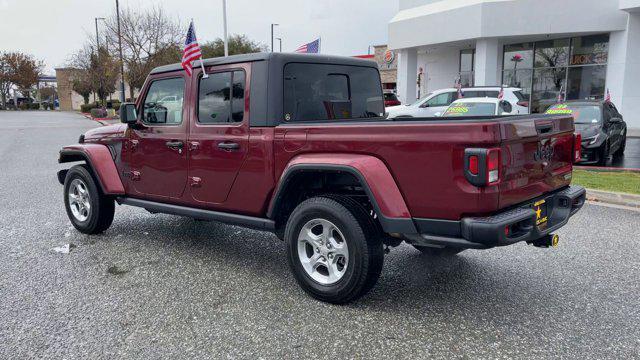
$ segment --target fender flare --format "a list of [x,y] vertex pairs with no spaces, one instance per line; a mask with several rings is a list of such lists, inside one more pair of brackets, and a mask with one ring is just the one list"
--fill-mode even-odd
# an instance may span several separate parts
[[[111,195],[125,195],[124,187],[120,178],[111,152],[106,145],[98,144],[78,144],[63,147],[60,151],[58,162],[63,163],[85,161],[92,170],[100,187],[104,194]],[[63,183],[67,170],[62,170],[58,175],[58,179]]]
[[348,154],[310,154],[299,156],[291,160],[283,172],[270,203],[267,214],[268,218],[274,219],[275,215],[287,186],[292,178],[300,172],[319,171],[344,172],[351,174],[360,182],[374,208],[378,219],[384,231],[388,233],[415,234],[417,230],[411,216],[408,208],[394,178],[385,164],[379,159],[371,155]]

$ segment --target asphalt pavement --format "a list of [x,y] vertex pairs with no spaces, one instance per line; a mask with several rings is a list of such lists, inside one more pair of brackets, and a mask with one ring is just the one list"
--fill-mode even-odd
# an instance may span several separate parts
[[[490,358],[528,359],[533,358],[608,359],[640,358],[640,238],[640,212],[588,204],[560,233],[559,249],[539,249],[521,244],[483,251],[468,250],[450,259],[429,258],[405,244],[387,254],[381,279],[368,296],[348,306],[329,305],[309,298],[296,284],[287,267],[284,245],[272,235],[216,223],[199,222],[170,215],[152,215],[141,209],[119,206],[112,227],[100,236],[84,236],[73,229],[64,210],[61,187],[56,179],[58,148],[75,142],[81,132],[99,124],[72,113],[0,111],[0,359],[37,358],[73,359],[100,358]],[[55,252],[53,248],[73,243],[69,254]]]
[[636,138],[627,138],[627,144],[625,150],[624,156],[617,159],[613,158],[608,165],[611,167],[619,168],[636,169],[640,169],[640,138],[634,137]]

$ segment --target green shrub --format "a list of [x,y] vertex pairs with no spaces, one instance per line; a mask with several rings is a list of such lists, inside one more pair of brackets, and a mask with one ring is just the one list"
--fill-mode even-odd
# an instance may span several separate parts
[[81,112],[83,113],[87,113],[91,112],[92,109],[96,108],[96,104],[94,103],[90,103],[88,104],[82,104],[80,108]]
[[42,109],[45,110],[49,110],[50,108],[50,104],[48,102],[44,102],[43,104],[42,102]]
[[110,109],[119,109],[120,105],[121,104],[119,100],[112,100],[107,102],[107,108]]
[[107,112],[105,109],[99,108],[93,108],[95,109],[91,109],[91,116],[94,118],[103,118],[107,117]]
[[40,108],[40,104],[38,103],[31,103],[29,106],[30,109],[33,110],[39,110]]
[[30,104],[22,102],[24,103],[20,103],[18,107],[21,110],[27,110],[29,109],[29,105]]

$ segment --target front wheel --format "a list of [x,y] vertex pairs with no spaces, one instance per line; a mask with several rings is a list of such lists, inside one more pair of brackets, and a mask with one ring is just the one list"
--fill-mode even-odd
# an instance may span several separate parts
[[87,167],[83,165],[76,165],[69,170],[66,176],[64,186],[64,200],[67,213],[74,227],[79,231],[86,234],[96,234],[101,233],[107,229],[113,221],[115,209],[115,204],[113,199],[104,195],[99,188]]
[[614,157],[619,158],[623,157],[626,147],[626,143],[627,139],[626,136],[624,136],[621,144],[618,150],[614,153]]
[[322,301],[339,304],[350,302],[366,294],[375,284],[380,275],[383,263],[383,250],[381,238],[372,224],[372,220],[363,207],[349,198],[336,196],[310,198],[298,205],[291,215],[286,225],[284,237],[287,244],[287,256],[290,267],[299,285],[311,296]]
[[608,143],[604,143],[599,150],[598,153],[599,158],[598,159],[597,165],[602,166],[606,166],[609,158],[610,153],[609,152],[609,147]]

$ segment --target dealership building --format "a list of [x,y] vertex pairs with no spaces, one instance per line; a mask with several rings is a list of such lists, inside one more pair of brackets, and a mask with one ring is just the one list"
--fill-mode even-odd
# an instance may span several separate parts
[[603,99],[608,88],[614,102],[631,128],[640,129],[640,0],[399,0],[399,11],[389,24],[389,47],[397,54],[397,92],[402,103],[412,103],[419,95],[441,88],[453,87],[460,80],[464,85],[485,86],[501,84],[520,87],[529,98],[531,112],[542,112],[561,95],[569,99]]

